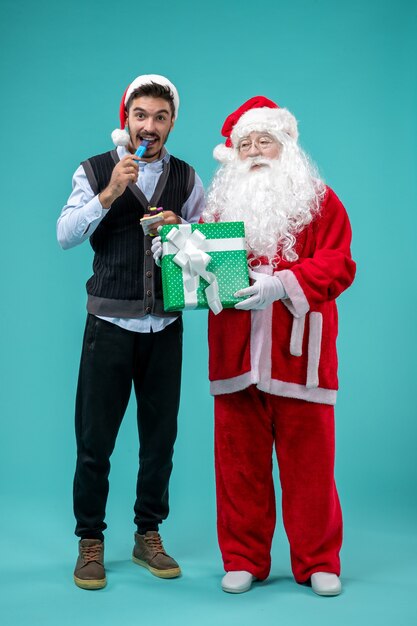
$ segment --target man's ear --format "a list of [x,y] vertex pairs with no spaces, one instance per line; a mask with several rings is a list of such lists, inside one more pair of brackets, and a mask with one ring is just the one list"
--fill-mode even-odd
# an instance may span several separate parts
[[172,117],[170,128],[170,132],[173,128],[174,126],[176,119],[175,121],[175,117]]

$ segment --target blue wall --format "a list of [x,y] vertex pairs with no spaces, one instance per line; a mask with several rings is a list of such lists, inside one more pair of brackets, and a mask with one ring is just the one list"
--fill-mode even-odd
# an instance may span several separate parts
[[[355,285],[340,298],[340,394],[337,409],[337,478],[347,520],[360,520],[365,509],[381,519],[390,514],[406,523],[416,511],[416,369],[416,103],[417,3],[408,0],[354,1],[341,4],[325,0],[295,0],[291,3],[267,0],[261,4],[245,1],[194,3],[185,0],[119,4],[106,0],[41,2],[2,0],[0,7],[2,41],[0,118],[4,145],[1,155],[1,265],[2,269],[1,346],[1,426],[0,485],[10,511],[2,534],[9,532],[14,510],[23,528],[22,511],[37,506],[31,523],[44,524],[69,538],[72,532],[71,485],[74,464],[73,409],[78,364],[85,314],[85,281],[89,277],[92,257],[88,244],[63,253],[55,238],[55,221],[71,190],[71,176],[81,160],[111,148],[110,132],[117,126],[120,97],[131,79],[141,73],[164,73],[178,86],[181,102],[179,118],[168,144],[169,151],[193,164],[206,184],[215,170],[212,149],[220,140],[220,129],[226,115],[252,95],[264,94],[290,109],[299,121],[300,142],[318,164],[327,183],[335,189],[349,211],[354,233],[353,252],[359,268]],[[197,540],[204,533],[215,546],[215,521],[212,458],[212,405],[207,382],[206,312],[192,312],[185,314],[185,361],[179,435],[171,493],[173,511],[167,528],[189,526]],[[113,460],[108,518],[113,527],[131,530],[137,450],[134,405],[130,405]]]

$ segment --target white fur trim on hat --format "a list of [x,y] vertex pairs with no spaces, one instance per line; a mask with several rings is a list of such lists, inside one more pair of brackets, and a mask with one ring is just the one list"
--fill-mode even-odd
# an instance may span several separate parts
[[179,105],[180,102],[178,92],[174,84],[165,77],[161,75],[152,74],[150,75],[143,75],[139,76],[133,80],[126,92],[125,99],[125,104],[134,90],[144,85],[150,84],[151,82],[164,86],[168,87],[172,91],[175,113],[175,119],[178,115]]
[[240,140],[254,131],[259,132],[267,132],[276,136],[279,140],[279,133],[284,132],[296,141],[298,137],[297,122],[293,115],[285,108],[277,108],[262,107],[251,109],[243,114],[239,119],[233,128],[231,135],[231,140],[234,147],[236,147]]

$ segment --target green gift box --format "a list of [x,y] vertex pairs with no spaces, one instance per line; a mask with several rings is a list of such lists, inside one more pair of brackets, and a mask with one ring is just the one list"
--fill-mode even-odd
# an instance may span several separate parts
[[244,222],[221,222],[217,223],[169,225],[163,226],[160,232],[162,243],[162,279],[164,306],[166,311],[210,308],[216,315],[224,308],[230,308],[243,299],[234,297],[234,292],[249,286],[249,281],[244,226]]

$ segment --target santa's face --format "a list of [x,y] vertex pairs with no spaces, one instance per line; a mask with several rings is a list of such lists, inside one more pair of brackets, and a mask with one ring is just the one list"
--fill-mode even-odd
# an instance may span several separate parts
[[[268,133],[252,131],[248,136],[241,139],[237,147],[239,160],[255,159],[250,168],[252,170],[267,166],[268,164],[268,160],[278,159],[282,150],[282,146],[278,141],[278,140]],[[261,156],[261,160],[257,159]]]
[[134,153],[143,139],[149,141],[147,149],[143,157],[143,161],[153,161],[159,158],[162,148],[167,140],[170,131],[174,125],[174,119],[168,102],[162,98],[156,98],[148,96],[141,96],[133,100],[130,106],[126,119],[126,123],[129,129],[130,141]]
[[233,158],[224,163],[215,176],[208,192],[206,209],[203,215],[204,221],[243,221],[245,225],[246,239],[248,251],[255,256],[267,258],[275,263],[277,258],[281,257],[288,261],[296,260],[297,256],[295,250],[296,236],[312,219],[320,204],[324,191],[324,185],[315,177],[315,171],[302,151],[293,140],[283,137],[282,143],[269,133],[253,131],[233,148]]

